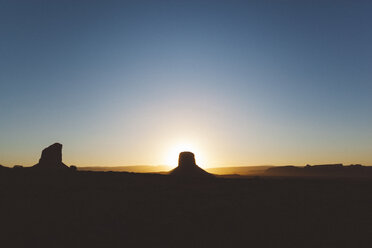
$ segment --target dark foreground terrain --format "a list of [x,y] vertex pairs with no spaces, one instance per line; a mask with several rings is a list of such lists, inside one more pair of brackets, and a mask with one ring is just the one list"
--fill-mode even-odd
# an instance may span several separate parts
[[187,178],[165,175],[139,174],[112,172],[76,172],[72,171],[48,172],[12,169],[0,172],[0,207],[1,247],[372,247],[372,179],[329,179],[273,178],[263,177],[237,179],[217,178]]

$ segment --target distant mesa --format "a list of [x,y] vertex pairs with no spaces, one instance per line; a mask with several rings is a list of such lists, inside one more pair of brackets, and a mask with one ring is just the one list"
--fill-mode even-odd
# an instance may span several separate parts
[[42,151],[41,157],[38,164],[33,165],[34,168],[43,169],[68,169],[69,167],[62,162],[62,144],[58,143],[56,143],[46,148]]
[[171,171],[170,172],[171,175],[184,176],[200,177],[201,176],[213,176],[213,175],[200,168],[195,162],[195,157],[193,153],[191,152],[181,152],[179,156],[179,158],[178,167],[177,167]]
[[265,171],[265,175],[272,176],[299,176],[303,177],[310,176],[323,176],[330,177],[328,176],[336,177],[334,176],[345,177],[372,177],[372,167],[367,166],[363,166],[360,164],[353,164],[346,166],[342,164],[331,164],[311,165],[307,164],[305,167],[287,166],[274,167],[270,168]]

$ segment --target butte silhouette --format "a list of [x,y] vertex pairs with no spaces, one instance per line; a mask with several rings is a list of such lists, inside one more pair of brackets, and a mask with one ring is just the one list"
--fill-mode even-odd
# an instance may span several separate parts
[[177,167],[171,171],[170,170],[170,175],[185,176],[199,177],[204,176],[214,176],[201,168],[197,165],[196,166],[194,154],[191,152],[181,152],[179,156],[178,167]]
[[39,161],[39,163],[34,165],[33,168],[44,169],[68,169],[69,167],[62,162],[62,144],[58,143],[56,143],[46,148],[42,151],[41,157]]

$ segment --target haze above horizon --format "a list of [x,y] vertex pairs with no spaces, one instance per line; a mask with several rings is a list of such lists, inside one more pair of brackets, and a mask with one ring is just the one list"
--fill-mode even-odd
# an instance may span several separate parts
[[179,151],[189,150],[195,153],[197,164],[203,167],[259,165],[297,165],[335,163],[372,165],[372,15],[372,3],[368,1],[165,1],[22,1],[4,0],[0,4],[0,164],[10,166],[15,164],[32,165],[38,161],[42,149],[55,142],[63,143],[63,158],[66,164],[82,166],[159,165],[175,165]]

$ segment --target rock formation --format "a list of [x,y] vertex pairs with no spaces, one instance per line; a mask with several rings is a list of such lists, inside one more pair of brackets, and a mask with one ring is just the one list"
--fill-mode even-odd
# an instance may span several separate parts
[[62,162],[62,144],[58,143],[56,143],[46,148],[42,151],[41,157],[38,164],[37,164],[33,166],[34,168],[47,169],[68,169],[69,167]]
[[179,158],[178,167],[177,167],[170,172],[171,175],[190,176],[211,176],[213,175],[209,173],[202,169],[197,165],[196,166],[194,154],[191,152],[181,152],[179,156]]

